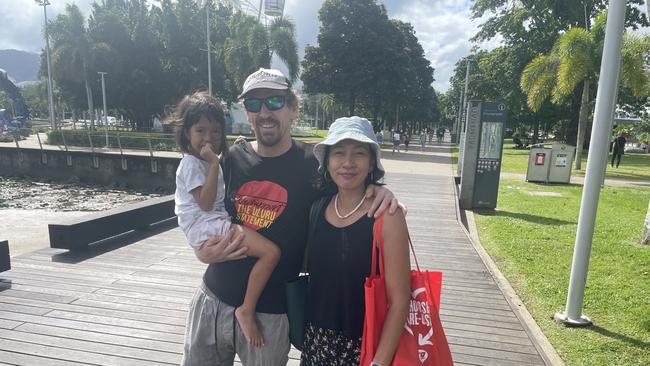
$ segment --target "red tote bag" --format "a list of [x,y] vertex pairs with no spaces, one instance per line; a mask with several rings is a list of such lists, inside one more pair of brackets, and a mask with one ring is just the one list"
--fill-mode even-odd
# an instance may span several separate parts
[[[439,315],[441,283],[442,277],[442,272],[421,271],[414,252],[412,243],[409,236],[409,243],[416,265],[416,270],[411,270],[411,296],[408,316],[397,348],[390,366],[453,366],[451,353],[442,326]],[[383,242],[382,238],[383,216],[376,220],[373,230],[373,243],[371,272],[365,283],[365,315],[361,351],[361,366],[368,366],[372,361],[377,349],[384,323],[388,310],[388,304],[384,276]],[[377,248],[379,253],[380,274],[376,274]]]

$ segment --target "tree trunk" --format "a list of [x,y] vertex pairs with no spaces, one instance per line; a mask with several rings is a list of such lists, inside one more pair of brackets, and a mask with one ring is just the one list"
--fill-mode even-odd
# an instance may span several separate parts
[[576,146],[575,167],[576,170],[581,170],[581,166],[582,154],[586,132],[588,122],[589,112],[589,93],[590,83],[588,79],[585,79],[583,86],[579,116],[578,126],[578,130]]
[[643,236],[641,239],[641,244],[646,244],[646,245],[650,244],[650,202],[648,202],[648,212],[645,216],[645,222],[643,225]]
[[351,90],[350,92],[349,99],[349,110],[350,116],[354,116],[355,114],[355,98],[356,100],[355,92]]

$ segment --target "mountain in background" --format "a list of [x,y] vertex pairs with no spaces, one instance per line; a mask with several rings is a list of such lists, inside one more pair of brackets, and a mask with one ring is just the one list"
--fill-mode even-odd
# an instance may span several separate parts
[[18,83],[26,81],[33,81],[38,80],[37,74],[38,72],[40,61],[40,56],[39,54],[16,50],[10,49],[12,50],[0,50],[0,69],[4,69],[8,73],[9,77]]

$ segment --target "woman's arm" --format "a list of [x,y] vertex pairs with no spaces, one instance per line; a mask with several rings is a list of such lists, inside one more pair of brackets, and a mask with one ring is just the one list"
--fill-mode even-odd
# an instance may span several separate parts
[[389,310],[382,331],[379,344],[373,360],[383,366],[389,366],[404,328],[408,312],[410,296],[410,266],[408,236],[408,231],[403,212],[399,210],[395,215],[383,215],[384,222],[382,231],[385,280]]

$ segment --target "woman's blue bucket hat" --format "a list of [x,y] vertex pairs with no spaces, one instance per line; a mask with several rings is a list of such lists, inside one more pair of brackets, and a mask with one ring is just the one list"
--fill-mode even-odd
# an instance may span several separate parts
[[327,138],[314,146],[314,153],[319,163],[319,171],[322,172],[324,168],[323,165],[326,151],[328,146],[332,146],[343,140],[349,139],[369,144],[374,154],[376,167],[380,170],[385,173],[385,171],[381,163],[380,154],[380,147],[376,140],[372,125],[367,119],[356,116],[344,117],[336,119],[329,128]]

